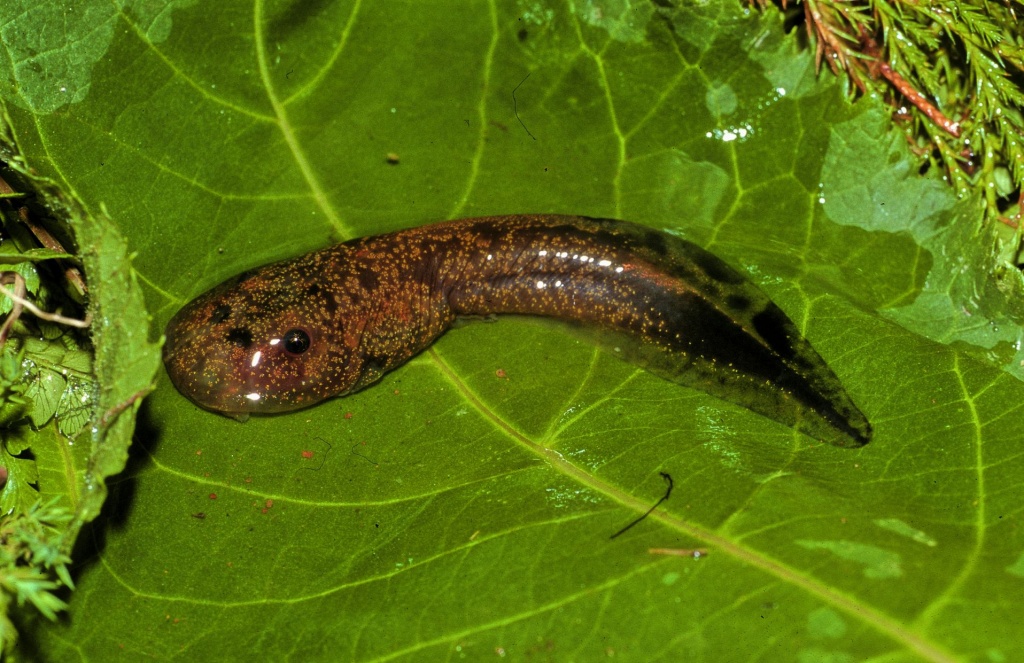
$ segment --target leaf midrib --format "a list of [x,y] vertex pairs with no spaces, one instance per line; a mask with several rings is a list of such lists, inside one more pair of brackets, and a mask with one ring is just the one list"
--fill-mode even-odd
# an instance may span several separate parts
[[[685,535],[701,541],[721,553],[800,589],[873,628],[927,660],[936,663],[955,663],[958,659],[942,646],[909,629],[892,617],[850,595],[827,586],[820,581],[733,539],[688,522],[683,519],[657,509],[649,517]],[[469,387],[433,347],[426,353],[436,364],[442,374],[483,418],[515,442],[546,461],[554,469],[591,490],[604,495],[639,514],[649,510],[649,504],[621,489],[596,477],[584,469],[572,463],[556,451],[536,443],[500,416]]]
[[285,105],[281,102],[272,83],[266,55],[263,12],[263,0],[255,0],[253,13],[254,37],[260,76],[269,101],[274,111],[277,125],[293,158],[312,193],[317,205],[322,211],[336,235],[343,240],[354,236],[355,232],[347,223],[343,221],[331,204],[291,125]]

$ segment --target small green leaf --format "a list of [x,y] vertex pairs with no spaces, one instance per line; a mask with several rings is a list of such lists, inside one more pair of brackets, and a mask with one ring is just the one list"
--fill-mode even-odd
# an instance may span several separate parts
[[33,459],[25,457],[24,451],[30,447],[32,441],[28,431],[18,429],[5,435],[0,451],[0,464],[7,470],[7,478],[0,492],[0,512],[5,513],[27,511],[38,498],[38,493],[35,487],[38,481],[39,474],[37,466]]

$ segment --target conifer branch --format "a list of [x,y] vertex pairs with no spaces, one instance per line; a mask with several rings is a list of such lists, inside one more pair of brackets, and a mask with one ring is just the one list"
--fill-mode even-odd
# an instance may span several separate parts
[[[914,152],[924,164],[940,167],[959,194],[981,190],[987,220],[1003,222],[1020,217],[1024,179],[1024,9],[1024,0],[804,0],[798,3],[819,71],[824,61],[833,73],[847,77],[855,94],[878,93],[893,107],[894,118],[905,130]],[[766,9],[770,0],[749,0]],[[787,0],[777,0],[782,10],[787,10]]]

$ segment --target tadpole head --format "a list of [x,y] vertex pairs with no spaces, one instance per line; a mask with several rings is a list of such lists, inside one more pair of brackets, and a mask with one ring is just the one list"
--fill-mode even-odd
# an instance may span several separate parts
[[303,408],[348,390],[355,378],[346,378],[347,356],[344,344],[336,342],[338,326],[321,300],[325,296],[321,289],[306,286],[293,264],[279,263],[229,280],[188,303],[167,323],[163,359],[171,381],[180,392],[200,407],[236,417],[251,413],[277,413]]

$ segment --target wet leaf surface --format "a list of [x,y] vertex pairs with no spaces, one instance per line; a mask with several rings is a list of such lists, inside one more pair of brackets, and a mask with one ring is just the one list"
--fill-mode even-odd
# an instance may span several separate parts
[[[525,659],[874,660],[1013,660],[1024,655],[1016,631],[1024,580],[1020,506],[1022,385],[980,341],[953,333],[963,292],[950,285],[949,254],[977,252],[972,213],[936,180],[916,176],[905,148],[879,136],[888,111],[875,99],[851,105],[770,17],[763,20],[729,2],[683,9],[614,1],[377,4],[356,2],[195,4],[87,3],[92,32],[39,31],[63,13],[59,2],[25,2],[0,11],[2,91],[18,142],[32,166],[98,210],[102,204],[127,238],[157,329],[187,300],[238,271],[343,239],[458,216],[534,211],[629,218],[697,241],[749,275],[795,319],[875,425],[876,439],[860,452],[826,447],[736,406],[660,380],[597,349],[558,326],[513,318],[460,328],[370,390],[292,415],[238,422],[197,410],[164,377],[143,408],[131,462],[95,531],[96,553],[81,564],[68,620],[27,633],[38,660],[138,658],[352,660]],[[676,491],[656,514],[614,541],[608,538],[664,494],[663,471],[673,475]],[[706,549],[701,558],[650,553],[650,548]],[[935,291],[946,297],[920,311]]]

